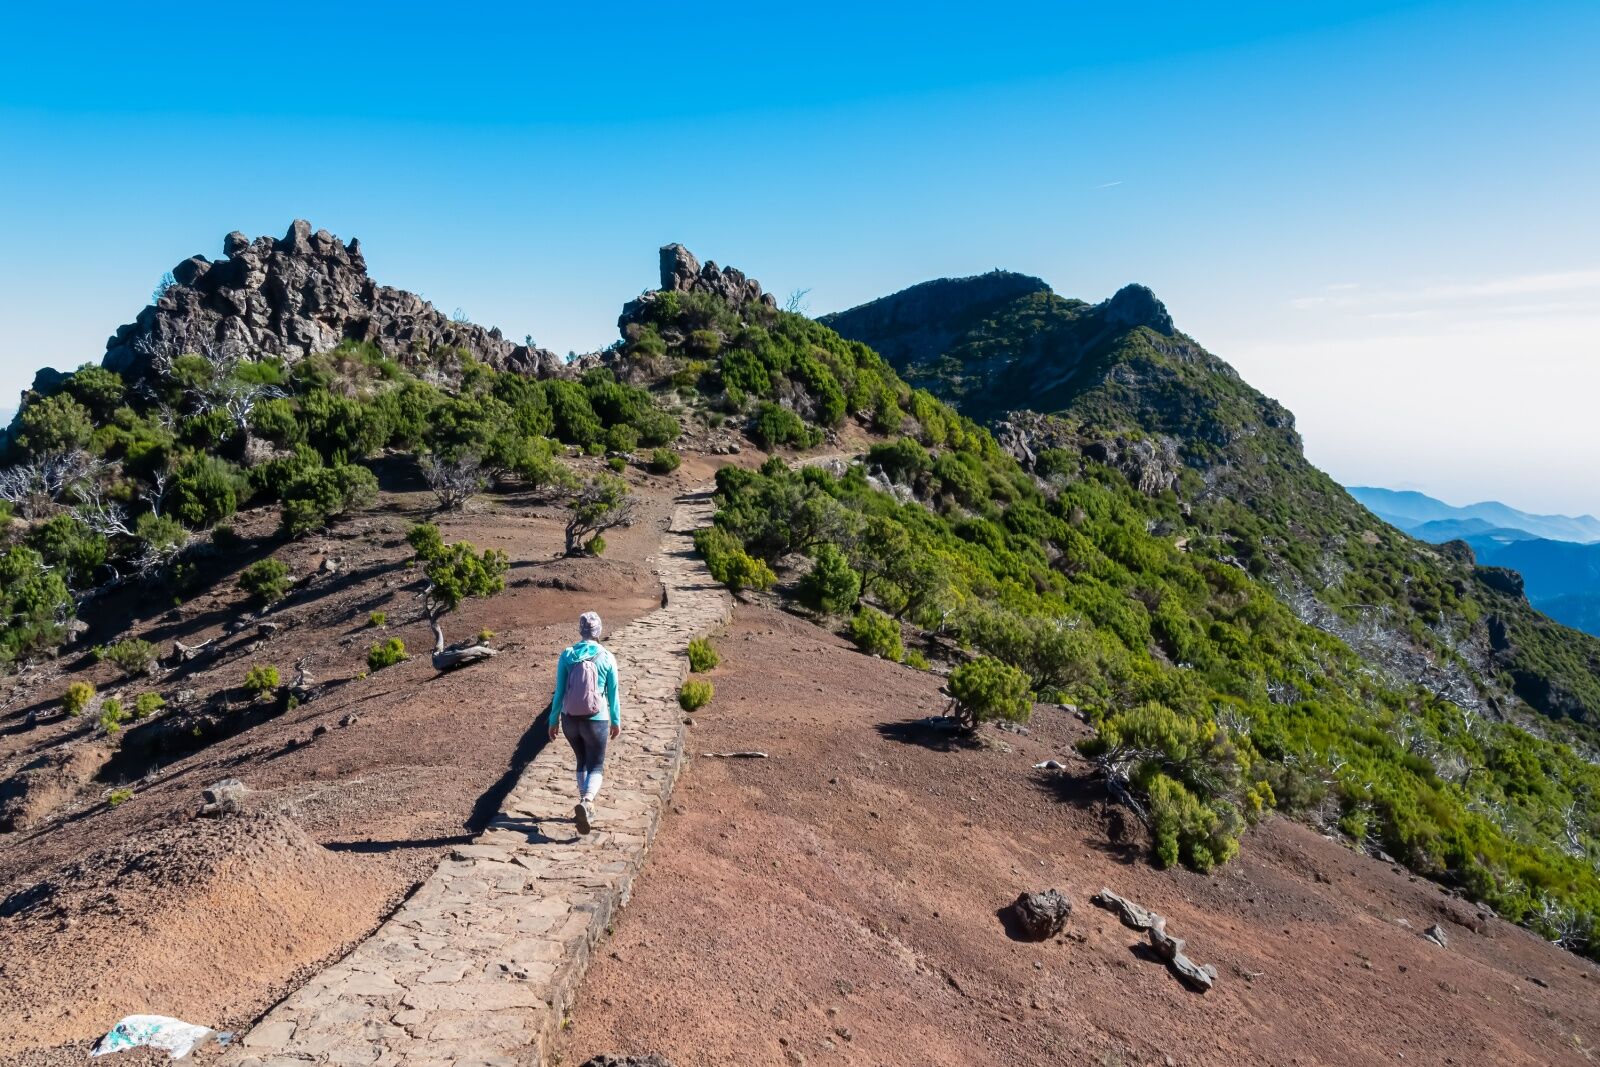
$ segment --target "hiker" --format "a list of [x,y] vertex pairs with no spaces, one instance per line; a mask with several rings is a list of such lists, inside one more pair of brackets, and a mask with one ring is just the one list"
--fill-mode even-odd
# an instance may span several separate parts
[[579,616],[579,641],[563,651],[559,658],[549,716],[549,738],[553,741],[562,731],[575,752],[579,800],[573,812],[579,833],[590,833],[594,817],[593,801],[600,790],[608,742],[620,734],[620,686],[615,659],[599,642],[603,624],[597,613],[588,611]]

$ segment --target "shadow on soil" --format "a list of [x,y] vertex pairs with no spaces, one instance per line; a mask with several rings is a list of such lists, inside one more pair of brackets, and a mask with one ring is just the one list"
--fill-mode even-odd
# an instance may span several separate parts
[[972,734],[958,728],[939,717],[929,717],[890,723],[877,724],[876,728],[880,735],[889,740],[904,744],[917,745],[931,750],[945,752],[961,750],[975,750],[983,747],[980,741]]

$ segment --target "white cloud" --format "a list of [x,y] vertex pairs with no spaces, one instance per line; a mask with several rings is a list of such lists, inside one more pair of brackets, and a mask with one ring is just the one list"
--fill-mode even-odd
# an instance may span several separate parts
[[[1357,309],[1406,305],[1410,310],[1391,314],[1408,314],[1424,310],[1416,305],[1448,305],[1464,301],[1493,302],[1504,298],[1562,294],[1580,294],[1591,298],[1578,302],[1587,308],[1600,299],[1600,268],[1570,271],[1538,273],[1466,282],[1434,283],[1395,288],[1369,288],[1356,283],[1343,283],[1326,286],[1322,293],[1290,299],[1290,307],[1300,311]],[[1570,309],[1571,302],[1555,302],[1516,305],[1520,313],[1544,313],[1533,309],[1544,307],[1555,313]]]

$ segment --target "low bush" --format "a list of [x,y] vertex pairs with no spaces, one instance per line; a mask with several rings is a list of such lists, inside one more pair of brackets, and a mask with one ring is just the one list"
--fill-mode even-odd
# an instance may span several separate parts
[[284,488],[281,520],[283,532],[291,537],[297,537],[327,524],[329,520],[350,510],[370,505],[377,497],[378,487],[376,477],[367,468],[354,464],[344,464],[329,468],[312,468],[298,475]]
[[714,579],[736,592],[743,589],[764,590],[771,588],[777,578],[764,562],[749,555],[739,541],[719,528],[713,526],[697,531],[694,538],[695,544]]
[[118,642],[105,649],[104,656],[126,676],[131,678],[148,673],[155,664],[157,657],[156,647],[150,642],[142,639],[130,638]]
[[903,657],[903,648],[899,624],[882,612],[870,607],[864,607],[852,617],[848,627],[848,636],[865,653],[896,661]]
[[607,467],[615,473],[620,474],[624,473],[627,469],[628,464],[626,458],[620,456],[613,456],[607,459]]
[[815,564],[799,583],[799,595],[808,604],[830,615],[843,614],[856,604],[861,592],[861,577],[850,565],[843,553],[831,543],[825,543],[817,550]]
[[121,787],[111,790],[107,795],[107,805],[113,808],[118,807],[132,798],[134,794],[134,789],[127,787]]
[[770,450],[787,445],[800,449],[810,448],[821,442],[823,435],[821,430],[810,426],[793,411],[775,403],[765,402],[760,406],[750,431],[754,440],[764,448]]
[[671,473],[679,468],[682,462],[681,457],[677,452],[667,448],[657,448],[651,454],[648,466],[651,472],[659,474]]
[[373,645],[369,650],[366,661],[370,670],[377,671],[397,664],[409,658],[404,642],[399,637],[392,637],[388,640]]
[[121,701],[116,696],[107,699],[102,703],[98,720],[99,727],[107,734],[114,734],[120,731],[122,724],[126,717]]
[[287,566],[276,559],[268,558],[259,561],[244,569],[239,575],[238,584],[257,604],[264,606],[269,605],[281,599],[289,589],[289,572]]
[[597,534],[586,544],[585,549],[590,555],[597,556],[603,555],[606,549],[606,543],[605,538],[601,535]]
[[687,652],[692,672],[701,673],[714,669],[720,663],[720,657],[708,639],[702,638],[695,638],[689,642]]
[[71,717],[79,717],[88,707],[96,694],[96,687],[91,683],[84,681],[76,681],[69,684],[62,699],[64,711]]
[[279,686],[281,681],[278,669],[272,665],[253,665],[246,673],[244,681],[245,689],[258,696],[276,690]]
[[714,694],[714,686],[708,681],[691,679],[683,684],[679,692],[679,703],[683,710],[692,712],[706,705],[712,698]]
[[970,730],[987,721],[1000,720],[1025,723],[1031,715],[1032,708],[1028,676],[1021,671],[995,658],[982,657],[956,666],[949,678],[949,690],[954,699],[957,718]]
[[381,628],[385,626],[387,621],[387,616],[386,612],[380,611],[374,611],[369,614],[368,621],[369,626],[376,628]]
[[139,695],[135,701],[133,709],[133,719],[142,720],[154,714],[166,705],[164,698],[158,692],[150,691]]

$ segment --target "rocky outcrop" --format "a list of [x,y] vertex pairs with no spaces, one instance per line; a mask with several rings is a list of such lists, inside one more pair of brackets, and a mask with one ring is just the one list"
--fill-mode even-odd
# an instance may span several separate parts
[[133,322],[119,328],[107,343],[104,366],[133,377],[143,373],[155,355],[237,346],[252,355],[277,356],[290,363],[348,340],[373,343],[393,358],[430,360],[456,349],[499,369],[544,376],[557,372],[563,363],[552,351],[508,341],[499,331],[452,319],[416,294],[375,283],[369,276],[358,239],[345,243],[323,229],[314,231],[308,222],[296,219],[284,237],[250,239],[236,230],[223,240],[224,259],[213,261],[196,254],[172,269],[173,282]]
[[625,305],[618,324],[624,337],[628,336],[628,325],[644,321],[649,307],[664,293],[708,293],[736,307],[753,302],[776,308],[776,298],[763,290],[759,282],[733,267],[721,268],[713,260],[701,265],[697,258],[681,244],[673,243],[659,249],[660,288],[647,291]]
[[1039,454],[1049,450],[1062,450],[1119,470],[1134,488],[1145,495],[1156,496],[1175,487],[1183,466],[1176,441],[1172,437],[1090,432],[1066,420],[1019,410],[994,425],[994,434],[1001,447],[1026,468],[1038,472]]

